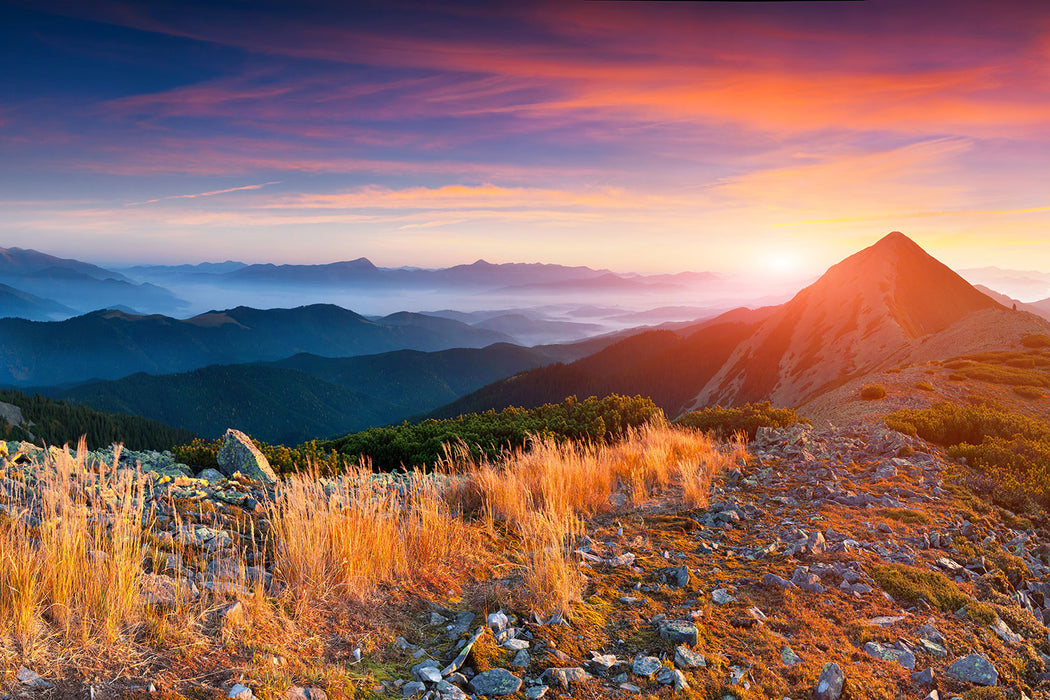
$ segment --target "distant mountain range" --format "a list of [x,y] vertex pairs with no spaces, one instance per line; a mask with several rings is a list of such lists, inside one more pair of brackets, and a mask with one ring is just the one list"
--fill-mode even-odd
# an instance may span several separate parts
[[186,371],[214,364],[272,361],[305,352],[326,356],[343,357],[404,349],[432,351],[458,347],[481,347],[509,340],[508,336],[493,330],[473,328],[457,321],[407,312],[374,321],[334,305],[315,305],[290,309],[259,310],[243,307],[222,311],[214,311],[184,320],[159,315],[141,316],[113,310],[95,312],[59,322],[42,323],[10,318],[0,320],[0,385],[54,385],[91,379],[114,379],[138,372],[163,373]]
[[568,395],[639,394],[651,397],[672,416],[686,410],[717,404],[739,405],[749,401],[770,400],[778,405],[795,406],[848,381],[903,362],[924,362],[1007,345],[1002,329],[1008,329],[1013,344],[1025,333],[1050,333],[1050,322],[1036,315],[1012,310],[974,287],[897,231],[836,265],[785,304],[753,311],[735,311],[674,333],[653,332],[636,335],[572,363],[535,369],[479,389],[430,414],[438,418],[513,405],[530,407]]
[[974,287],[995,300],[1004,306],[1030,312],[1050,320],[1050,298],[1030,303],[1025,303],[989,288],[979,284]]
[[686,289],[706,285],[718,280],[718,276],[707,272],[648,275],[615,273],[604,269],[536,263],[516,263],[494,264],[480,259],[472,264],[436,269],[378,267],[365,257],[347,261],[310,265],[244,264],[231,261],[215,264],[207,263],[195,266],[137,266],[123,271],[137,279],[169,285],[194,284],[235,287],[296,288],[436,290],[442,289],[539,292],[580,291],[617,292]]
[[[629,321],[581,315],[575,328],[564,303],[568,293],[579,307],[592,307],[595,301],[620,303],[625,300],[652,299],[652,305],[674,303],[695,293],[713,294],[716,275],[705,272],[645,275],[585,267],[535,263],[492,264],[481,259],[471,264],[438,269],[378,267],[366,258],[315,265],[251,264],[236,261],[174,265],[140,265],[114,270],[29,249],[0,247],[0,316],[42,321],[61,320],[98,310],[117,309],[137,314],[185,318],[210,308],[255,307],[291,307],[330,303],[385,314],[403,308],[418,309],[429,300],[474,309],[480,298],[505,307],[474,321],[503,324],[520,344],[564,342],[625,327]],[[489,322],[495,315],[508,315],[507,320]],[[693,319],[678,316],[664,320],[685,321]],[[537,312],[542,306],[551,310],[551,315]]]
[[12,248],[0,248],[0,275],[8,289],[28,295],[28,299],[6,294],[0,314],[36,320],[50,320],[88,311],[120,305],[130,305],[166,313],[175,313],[187,304],[168,290],[150,283],[137,283],[118,273],[76,260],[59,258],[30,249]]

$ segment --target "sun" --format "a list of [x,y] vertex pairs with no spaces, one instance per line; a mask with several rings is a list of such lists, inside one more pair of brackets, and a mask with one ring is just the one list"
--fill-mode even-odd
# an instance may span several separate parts
[[778,250],[770,251],[763,255],[761,262],[763,268],[767,273],[779,275],[787,275],[795,273],[799,271],[800,257],[795,253],[790,251]]

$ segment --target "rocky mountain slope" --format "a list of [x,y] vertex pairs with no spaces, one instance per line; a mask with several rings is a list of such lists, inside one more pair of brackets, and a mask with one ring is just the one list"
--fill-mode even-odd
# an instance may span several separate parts
[[[243,630],[264,634],[265,623],[253,620],[244,580],[227,557],[246,541],[245,518],[256,520],[283,486],[263,470],[254,482],[231,471],[250,472],[255,455],[248,450],[194,476],[160,452],[124,455],[155,473],[160,548],[142,593],[156,606],[177,606],[180,595],[207,597],[215,638],[225,640],[222,653],[186,655],[173,665],[159,655],[117,676],[78,677],[76,668],[51,669],[6,658],[5,693],[37,698],[54,685],[62,693],[108,697],[132,696],[154,686],[170,697],[379,697],[462,699],[488,697],[634,697],[644,695],[721,698],[1042,698],[1050,691],[1048,628],[1050,613],[1050,532],[1044,515],[1034,521],[977,499],[942,452],[920,441],[876,426],[817,429],[796,425],[758,433],[747,458],[717,479],[707,507],[685,507],[672,486],[653,494],[646,504],[587,519],[571,551],[586,581],[585,592],[569,616],[548,618],[500,605],[514,583],[497,573],[474,594],[450,595],[388,610],[364,630],[341,630],[327,641],[255,645]],[[17,458],[7,461],[0,500],[11,502],[33,479]],[[261,558],[253,576],[267,581],[272,573]],[[179,561],[162,552],[181,543]],[[343,670],[317,673],[320,662]]]

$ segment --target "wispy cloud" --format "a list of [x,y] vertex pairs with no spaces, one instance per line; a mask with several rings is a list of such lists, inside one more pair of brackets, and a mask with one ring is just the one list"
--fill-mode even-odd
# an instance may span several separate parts
[[216,190],[196,193],[175,195],[166,196],[127,204],[128,207],[146,205],[170,200],[193,199],[221,195],[235,192],[257,190],[273,185],[280,184],[280,181],[272,181],[263,183]]

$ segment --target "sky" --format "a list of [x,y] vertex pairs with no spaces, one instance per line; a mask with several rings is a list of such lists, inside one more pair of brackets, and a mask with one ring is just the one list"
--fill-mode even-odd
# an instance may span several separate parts
[[0,2],[0,247],[27,247],[104,264],[221,261],[316,263],[367,257],[380,266],[440,267],[468,262],[548,262],[636,272],[757,271],[768,276],[815,273],[893,230],[903,231],[952,267],[1050,268],[1050,3],[1033,1],[695,2],[317,2],[309,0]]

